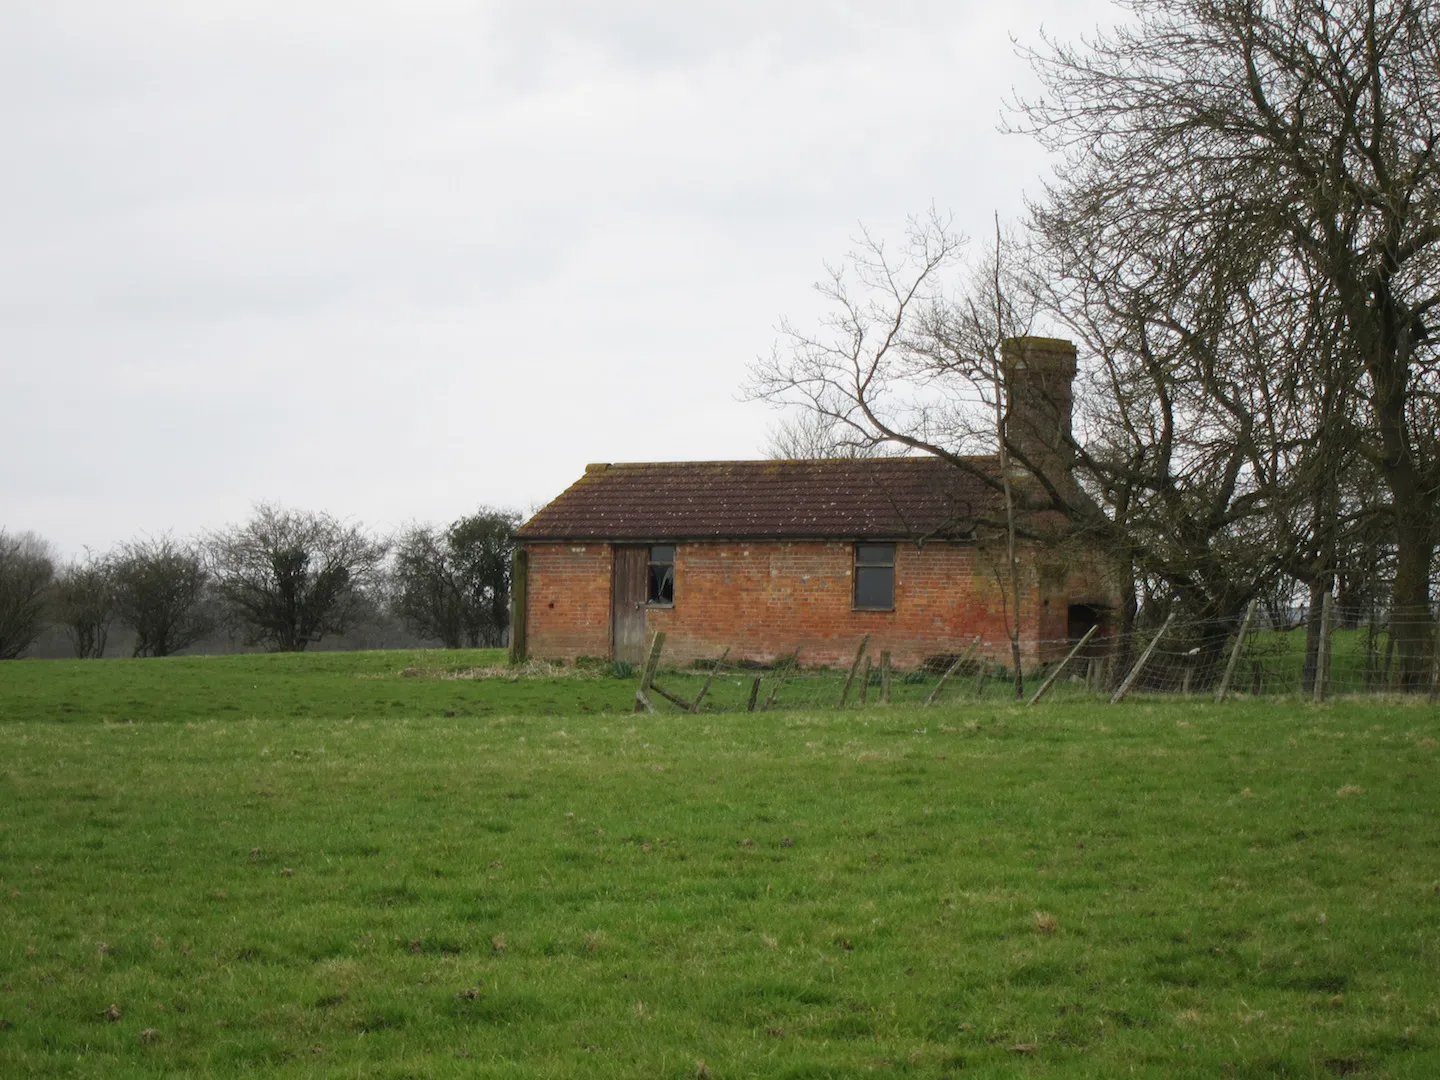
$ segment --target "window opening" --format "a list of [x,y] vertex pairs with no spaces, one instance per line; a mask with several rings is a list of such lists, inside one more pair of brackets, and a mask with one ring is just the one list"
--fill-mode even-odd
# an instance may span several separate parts
[[854,547],[854,608],[866,610],[893,610],[895,591],[895,544],[857,543]]
[[648,603],[659,605],[674,605],[674,567],[675,545],[653,545],[649,548],[648,569]]

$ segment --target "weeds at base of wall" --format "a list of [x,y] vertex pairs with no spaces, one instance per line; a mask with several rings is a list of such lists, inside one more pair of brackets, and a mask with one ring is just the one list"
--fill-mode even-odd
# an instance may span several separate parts
[[[610,661],[605,661],[604,671],[579,666],[567,667],[563,660],[548,660],[532,659],[516,664],[509,663],[463,668],[438,668],[413,665],[400,670],[399,675],[406,678],[422,678],[446,680],[529,679],[573,679],[596,678],[612,675]],[[613,677],[634,677],[633,664],[628,674]]]

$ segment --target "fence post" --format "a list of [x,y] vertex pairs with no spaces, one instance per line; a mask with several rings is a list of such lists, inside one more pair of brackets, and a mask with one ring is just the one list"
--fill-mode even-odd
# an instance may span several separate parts
[[1123,700],[1137,680],[1149,658],[1174,619],[1173,611],[1167,618],[1161,628],[1152,639],[1136,663],[1112,697],[1110,703],[1117,704]]
[[1084,635],[1050,674],[1027,703],[1027,707],[1032,706],[1042,699],[1065,668],[1084,646],[1098,628],[1098,623],[1091,626]]
[[656,681],[651,681],[649,689],[668,700],[687,713],[692,713],[694,709],[694,703],[665,688]]
[[982,660],[974,691],[974,696],[977,701],[983,699],[983,694],[986,683],[989,677],[991,664]]
[[871,659],[867,654],[860,679],[861,683],[859,695],[859,701],[861,705],[866,705],[868,697],[868,690],[872,669]]
[[891,679],[891,655],[889,651],[882,651],[880,670],[881,683],[879,703],[886,704],[890,703]]
[[1195,662],[1200,649],[1196,647],[1186,653],[1182,675],[1181,693],[1183,697],[1190,698]]
[[853,682],[864,657],[869,638],[868,634],[863,636],[858,648],[853,662],[844,685],[839,703],[841,707],[845,705]]
[[1238,631],[1235,644],[1220,683],[1215,692],[1215,702],[1223,702],[1227,694],[1237,667],[1244,643],[1255,612],[1258,601],[1252,600],[1247,608]]
[[641,682],[636,694],[635,712],[654,711],[653,703],[649,700],[648,693],[656,671],[663,648],[666,635],[664,631],[655,631],[646,664],[643,670]]
[[1324,701],[1330,658],[1330,639],[1333,610],[1333,594],[1328,590],[1323,594],[1320,634],[1317,646],[1316,665],[1313,694],[1313,701],[1318,704]]
[[727,647],[717,663],[711,669],[700,691],[695,698],[690,710],[691,714],[698,714],[701,701],[708,691],[715,674],[723,665],[731,648]]
[[929,706],[935,702],[941,689],[949,678],[965,663],[969,660],[979,646],[981,638],[977,635],[965,653],[958,656],[941,676],[936,685],[926,699],[924,705]]
[[[777,673],[774,685],[771,692],[761,707],[760,711],[767,711],[777,702],[778,694],[786,681],[785,668]],[[797,645],[796,650],[790,655],[791,665],[787,670],[798,671],[801,646]]]
[[757,674],[753,679],[748,702],[747,712],[754,713],[756,710],[759,691],[763,676]]

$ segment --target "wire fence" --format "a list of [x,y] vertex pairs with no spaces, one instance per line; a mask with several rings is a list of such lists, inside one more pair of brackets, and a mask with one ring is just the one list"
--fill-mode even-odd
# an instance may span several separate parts
[[[1174,616],[1124,635],[1097,630],[1082,640],[1026,642],[1026,652],[1044,658],[1023,665],[1020,698],[1030,704],[1043,700],[1086,700],[1117,703],[1135,695],[1216,700],[1240,698],[1302,698],[1315,701],[1361,695],[1401,695],[1432,703],[1440,702],[1440,621],[1425,610],[1408,618],[1374,609],[1341,609],[1328,600],[1304,618],[1280,627],[1253,607],[1232,619],[1187,620]],[[977,640],[962,654],[939,652],[909,670],[891,666],[888,654],[871,652],[868,638],[857,640],[854,663],[844,668],[806,668],[785,660],[761,669],[717,657],[682,669],[662,667],[664,634],[654,636],[646,663],[637,666],[636,709],[669,708],[695,712],[751,711],[850,707],[880,703],[926,705],[1017,700],[1015,671],[999,658],[1010,656],[1010,642]]]

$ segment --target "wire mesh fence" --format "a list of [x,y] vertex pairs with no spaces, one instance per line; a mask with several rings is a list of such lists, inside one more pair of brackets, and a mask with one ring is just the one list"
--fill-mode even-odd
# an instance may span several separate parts
[[1253,608],[1233,618],[1199,620],[1173,616],[1123,635],[1100,632],[1087,640],[1027,642],[1018,688],[1013,668],[1001,660],[1010,656],[1010,642],[977,640],[962,654],[940,652],[908,670],[890,665],[888,655],[871,653],[867,639],[857,640],[854,664],[840,668],[803,667],[788,659],[762,667],[719,657],[681,669],[663,667],[663,634],[653,639],[649,661],[637,667],[637,708],[672,708],[698,712],[750,711],[852,707],[881,703],[924,705],[1040,699],[1117,702],[1135,694],[1218,700],[1239,697],[1324,699],[1362,695],[1404,695],[1433,703],[1440,701],[1440,621],[1426,610],[1408,617],[1378,609],[1342,609],[1329,600],[1303,618],[1280,623]]

